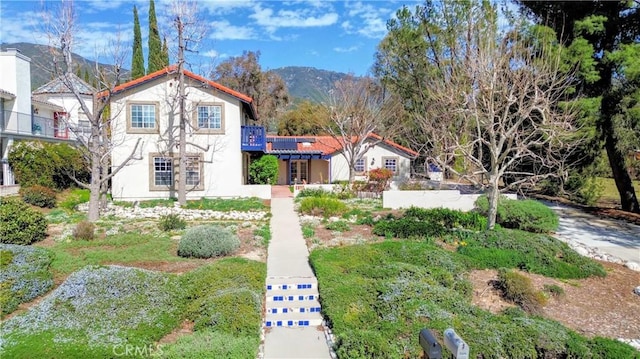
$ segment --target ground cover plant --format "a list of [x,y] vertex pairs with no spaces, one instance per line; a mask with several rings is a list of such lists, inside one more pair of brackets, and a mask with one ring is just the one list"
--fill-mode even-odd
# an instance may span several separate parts
[[175,343],[162,347],[164,358],[256,358],[259,348],[262,305],[264,294],[264,282],[266,274],[266,267],[264,263],[237,258],[225,258],[208,266],[199,268],[182,276],[180,280],[186,304],[184,312],[185,318],[195,323],[193,334],[181,338]]
[[47,292],[53,285],[53,276],[49,268],[53,257],[52,253],[45,249],[28,246],[5,244],[0,244],[0,307],[2,311],[0,314],[2,317],[16,310],[19,304],[27,302]]
[[130,232],[115,234],[99,240],[70,240],[60,242],[49,248],[54,254],[54,259],[52,263],[52,269],[56,276],[63,277],[87,265],[102,265],[116,262],[123,265],[142,263],[150,264],[180,262],[189,260],[178,256],[175,252],[175,242],[171,240],[170,236],[163,232],[156,231],[151,233],[140,233]]
[[[0,356],[15,358],[65,357],[70,358],[111,358],[123,352],[126,345],[137,348],[147,356],[152,355],[167,358],[201,358],[203,353],[209,353],[203,357],[238,358],[255,358],[259,345],[263,291],[266,267],[264,263],[236,258],[226,258],[179,276],[134,268],[115,266],[87,266],[72,274],[48,296],[28,311],[6,321],[1,325]],[[156,344],[160,339],[173,330],[186,319],[195,323],[195,334],[181,337],[177,342],[169,344]]]
[[341,201],[337,199],[329,197],[304,197],[300,203],[300,211],[303,213],[318,216],[328,217],[341,215],[347,211],[347,206]]
[[[498,203],[496,222],[505,228],[512,228],[535,233],[550,233],[556,230],[559,224],[558,216],[549,207],[538,201],[534,200],[512,200],[501,196]],[[482,196],[475,202],[476,210],[485,215],[488,213],[488,200],[486,196]]]
[[628,345],[603,338],[587,339],[553,321],[530,315],[516,308],[494,315],[471,304],[472,288],[465,275],[469,269],[467,259],[461,255],[424,241],[403,241],[318,249],[311,252],[310,260],[318,278],[323,310],[336,338],[336,352],[339,358],[386,358],[419,357],[422,351],[415,339],[420,329],[430,328],[441,334],[447,327],[453,327],[468,343],[471,349],[470,357],[499,358],[561,358],[565,357],[586,358],[638,358],[640,354]]
[[468,258],[474,267],[480,269],[491,268],[495,269],[504,268],[514,268],[555,278],[569,279],[574,278],[584,278],[592,276],[606,276],[606,272],[600,264],[586,257],[581,256],[566,244],[548,235],[531,233],[518,230],[498,229],[494,230],[463,235],[458,239],[466,244],[458,247],[458,253]]
[[211,198],[204,198],[197,200],[189,200],[183,208],[190,209],[197,209],[219,211],[227,212],[232,211],[240,211],[244,212],[251,211],[266,211],[269,209],[260,198],[253,197],[251,198],[235,198],[231,199]]
[[88,266],[70,275],[67,280],[37,305],[25,313],[11,318],[2,324],[3,333],[0,351],[4,357],[18,358],[49,357],[63,356],[69,358],[112,358],[118,346],[130,345],[140,347],[147,347],[178,325],[183,307],[180,297],[181,290],[176,276],[139,269],[116,266]]
[[450,231],[456,229],[463,229],[473,231],[478,231],[483,230],[486,226],[487,221],[485,217],[475,212],[464,212],[451,210],[443,208],[431,209],[425,209],[414,207],[405,210],[401,217],[389,215],[375,222],[373,230],[373,233],[381,236],[405,238],[412,237],[439,237],[444,235]]

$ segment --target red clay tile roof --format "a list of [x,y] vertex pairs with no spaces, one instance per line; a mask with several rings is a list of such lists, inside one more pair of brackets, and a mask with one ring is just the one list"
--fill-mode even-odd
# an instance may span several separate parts
[[[112,95],[126,90],[164,75],[176,72],[178,68],[177,65],[171,65],[169,66],[134,80],[122,84],[117,86],[112,90]],[[191,72],[185,69],[185,76],[192,78],[194,80],[199,81],[230,95],[235,97],[244,102],[250,104],[254,101],[252,98],[222,85]],[[100,97],[105,95],[107,93],[103,92],[97,95]]]
[[[342,141],[330,136],[268,136],[266,148],[267,152],[277,152],[280,150],[272,150],[272,143],[271,139],[284,138],[292,138],[299,139],[296,152],[302,153],[307,152],[319,152],[323,155],[331,155],[341,150],[342,148]],[[389,140],[383,140],[383,143],[400,151],[404,152],[411,157],[417,157],[418,153],[408,148]],[[372,134],[368,137],[378,140],[382,139],[382,137],[376,134]],[[305,139],[310,140],[306,146],[302,143]]]

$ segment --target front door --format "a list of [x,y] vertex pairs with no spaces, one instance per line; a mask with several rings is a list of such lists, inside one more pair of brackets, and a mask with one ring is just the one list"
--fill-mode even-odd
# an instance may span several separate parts
[[301,183],[308,183],[308,160],[292,160],[290,164],[290,184]]

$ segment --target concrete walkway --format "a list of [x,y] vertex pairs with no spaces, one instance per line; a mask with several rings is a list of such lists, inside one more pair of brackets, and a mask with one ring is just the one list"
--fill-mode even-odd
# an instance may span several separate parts
[[640,263],[640,226],[614,219],[600,218],[575,208],[554,203],[548,202],[544,202],[558,214],[560,223],[555,235],[560,239],[564,239],[576,241],[592,248],[596,248],[602,252],[618,258],[626,262],[631,262]]
[[[293,198],[287,187],[274,188],[272,192],[271,209],[272,216],[270,224],[272,235],[268,248],[267,263],[267,307],[274,306],[273,301],[269,301],[269,291],[278,290],[280,294],[284,293],[282,284],[276,289],[277,283],[288,283],[288,288],[292,287],[291,283],[313,283],[313,289],[302,289],[316,293],[314,300],[317,304],[317,281],[308,261],[309,252],[302,234],[298,216],[294,209]],[[271,308],[267,308],[265,323],[270,322],[265,329],[264,343],[262,357],[266,359],[295,358],[325,359],[332,358],[330,349],[323,325],[313,325],[321,322],[322,318],[318,310],[313,312],[311,318],[307,314],[306,320],[308,326],[292,325],[286,325],[288,318],[284,322],[285,326],[273,326],[273,322],[278,315],[282,315],[282,311],[270,315]],[[286,302],[288,294],[284,294],[285,302],[278,303],[287,307],[303,305],[295,302]],[[312,325],[308,325],[308,319],[312,318]]]

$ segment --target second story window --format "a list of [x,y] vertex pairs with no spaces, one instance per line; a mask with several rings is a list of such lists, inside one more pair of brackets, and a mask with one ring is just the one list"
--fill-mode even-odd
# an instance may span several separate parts
[[199,104],[195,112],[195,119],[194,123],[199,131],[207,133],[224,133],[224,108],[222,103],[208,103],[204,104]]
[[129,103],[127,111],[127,130],[131,133],[156,133],[158,130],[158,112],[157,103]]
[[131,127],[136,128],[155,128],[156,121],[155,116],[155,106],[151,105],[131,105]]

